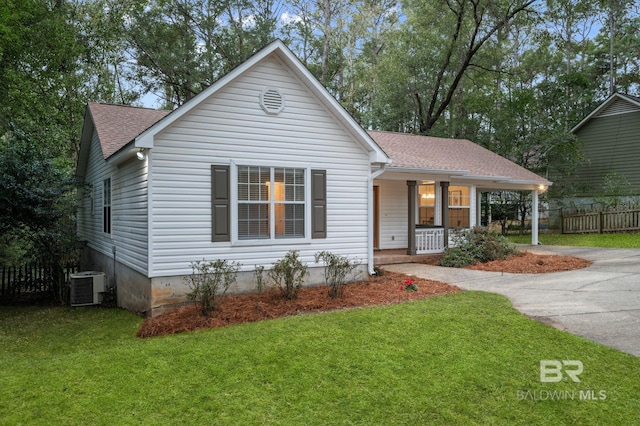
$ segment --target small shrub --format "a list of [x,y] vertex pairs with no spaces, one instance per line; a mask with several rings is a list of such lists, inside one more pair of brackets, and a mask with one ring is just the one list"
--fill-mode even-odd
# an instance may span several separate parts
[[284,298],[289,299],[296,299],[299,291],[302,286],[304,279],[308,272],[307,266],[300,261],[298,257],[298,251],[294,250],[290,250],[283,258],[276,262],[268,272],[268,276],[281,291]]
[[438,265],[450,267],[463,267],[478,262],[486,262],[500,259],[504,259],[518,252],[516,246],[499,233],[486,228],[477,227],[471,230],[465,230],[460,232],[453,236],[453,244],[445,250],[444,256]]
[[475,263],[475,259],[474,256],[463,249],[459,247],[446,247],[443,258],[439,261],[439,266],[460,268]]
[[264,271],[265,267],[262,265],[256,265],[254,269],[254,276],[256,284],[256,289],[258,293],[260,293],[264,290],[265,286]]
[[334,298],[341,297],[343,294],[346,282],[350,275],[360,264],[358,260],[351,261],[345,256],[337,255],[327,251],[320,251],[315,254],[315,259],[316,263],[322,261],[325,265],[324,269],[325,281],[329,289],[329,297]]
[[192,291],[187,295],[189,299],[194,301],[199,304],[203,315],[208,315],[219,304],[219,300],[227,291],[232,284],[236,282],[237,274],[240,267],[240,263],[224,260],[208,261],[203,260],[191,263],[192,275],[185,277],[185,280]]

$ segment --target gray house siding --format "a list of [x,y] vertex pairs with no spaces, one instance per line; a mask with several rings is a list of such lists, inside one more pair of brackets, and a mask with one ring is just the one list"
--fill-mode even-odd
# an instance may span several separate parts
[[581,144],[581,151],[586,160],[569,179],[578,190],[575,196],[589,198],[604,195],[603,184],[606,176],[613,174],[623,175],[629,181],[632,192],[640,195],[640,106],[637,105],[636,98],[615,94],[605,102],[573,129],[573,133],[577,136]]
[[609,174],[616,173],[625,176],[629,181],[634,192],[640,193],[640,112],[635,112],[595,118],[577,131],[576,135],[583,144],[582,151],[589,162],[580,168],[574,177],[576,183],[586,188],[578,194],[582,196],[593,196],[602,195],[604,177]]

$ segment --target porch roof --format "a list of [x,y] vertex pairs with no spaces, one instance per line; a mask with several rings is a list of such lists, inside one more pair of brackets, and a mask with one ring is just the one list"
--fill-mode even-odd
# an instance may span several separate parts
[[488,187],[494,183],[500,185],[508,184],[517,185],[552,185],[550,181],[503,157],[469,140],[432,137],[401,133],[378,131],[368,131],[369,135],[393,160],[392,164],[386,167],[390,171],[401,171],[420,172],[454,176],[463,180],[467,179],[485,182]]

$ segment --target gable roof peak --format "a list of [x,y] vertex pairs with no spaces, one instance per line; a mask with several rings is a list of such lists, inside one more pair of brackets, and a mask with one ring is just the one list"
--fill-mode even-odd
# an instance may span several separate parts
[[640,98],[638,97],[626,94],[616,92],[612,94],[575,126],[571,129],[571,133],[575,133],[588,122],[592,119],[609,115],[623,114],[624,113],[640,111]]
[[167,118],[156,123],[135,137],[135,146],[139,148],[153,148],[155,135],[175,122],[195,108],[204,101],[266,58],[275,55],[320,101],[328,110],[332,111],[338,122],[345,126],[358,142],[369,154],[372,163],[387,163],[391,161],[385,153],[357,122],[328,91],[309,70],[280,39],[276,39],[267,45],[178,108]]

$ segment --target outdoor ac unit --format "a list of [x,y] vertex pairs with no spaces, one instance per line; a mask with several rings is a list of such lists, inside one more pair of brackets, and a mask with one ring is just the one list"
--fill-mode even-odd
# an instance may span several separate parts
[[83,306],[100,304],[102,301],[102,293],[106,291],[107,281],[106,273],[94,271],[85,271],[72,274],[71,277],[70,302],[71,306]]

